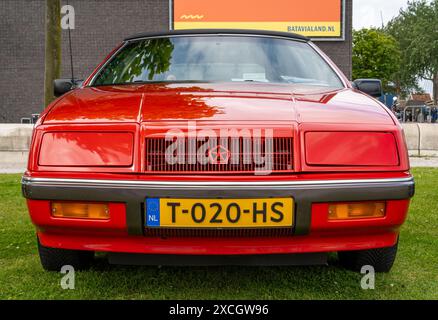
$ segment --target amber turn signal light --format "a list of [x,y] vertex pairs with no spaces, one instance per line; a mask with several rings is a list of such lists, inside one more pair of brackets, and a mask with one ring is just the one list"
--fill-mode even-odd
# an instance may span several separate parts
[[346,220],[350,219],[371,218],[385,217],[385,202],[356,202],[354,203],[338,203],[329,205],[328,214],[328,220]]
[[88,203],[66,202],[52,202],[51,211],[52,216],[56,217],[65,218],[71,218],[94,219],[98,219],[100,220],[109,219],[109,209],[107,204],[103,203]]

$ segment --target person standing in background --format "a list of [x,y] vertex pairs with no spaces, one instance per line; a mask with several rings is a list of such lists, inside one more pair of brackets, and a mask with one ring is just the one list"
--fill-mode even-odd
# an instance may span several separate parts
[[435,107],[432,107],[431,114],[431,121],[432,123],[436,123],[436,122],[438,118],[438,111],[437,107],[433,106]]

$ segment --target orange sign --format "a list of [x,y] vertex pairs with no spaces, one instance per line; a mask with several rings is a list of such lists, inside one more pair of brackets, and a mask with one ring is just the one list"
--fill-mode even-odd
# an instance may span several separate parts
[[176,0],[172,0],[173,18],[172,23],[173,29],[255,29],[296,33],[316,39],[343,39],[344,0],[314,0],[308,1],[296,0]]

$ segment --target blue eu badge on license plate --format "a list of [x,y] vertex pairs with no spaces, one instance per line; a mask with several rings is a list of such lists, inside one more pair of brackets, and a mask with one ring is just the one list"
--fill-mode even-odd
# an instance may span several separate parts
[[146,226],[151,227],[159,227],[160,225],[160,199],[158,198],[147,198],[146,201]]

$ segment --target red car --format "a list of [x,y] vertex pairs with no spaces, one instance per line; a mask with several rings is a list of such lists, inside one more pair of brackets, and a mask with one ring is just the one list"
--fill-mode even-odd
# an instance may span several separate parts
[[63,95],[47,107],[34,129],[27,171],[22,178],[22,187],[32,221],[36,227],[41,263],[46,270],[58,270],[66,264],[82,269],[90,266],[95,252],[107,252],[110,263],[145,264],[326,264],[328,252],[337,252],[342,265],[357,271],[364,265],[373,265],[376,271],[389,271],[395,259],[400,228],[405,220],[414,188],[403,132],[397,120],[387,108],[372,97],[382,94],[379,81],[361,80],[351,84],[327,56],[306,38],[295,34],[236,30],[194,30],[138,35],[125,39],[83,83],[79,84],[72,80],[55,80],[55,95]]

